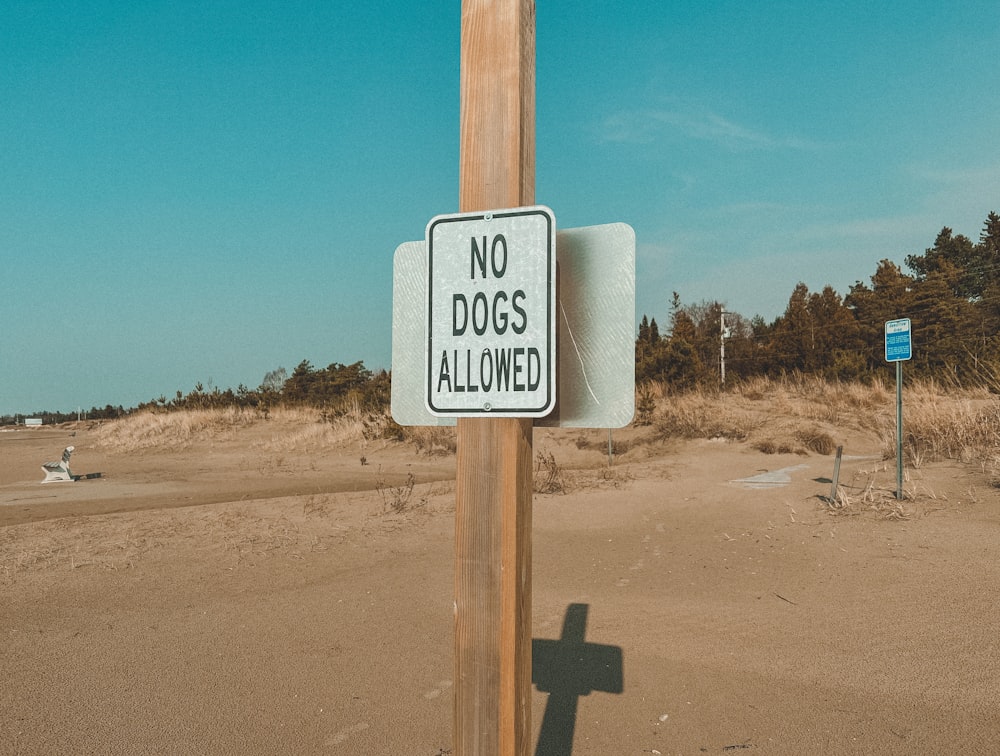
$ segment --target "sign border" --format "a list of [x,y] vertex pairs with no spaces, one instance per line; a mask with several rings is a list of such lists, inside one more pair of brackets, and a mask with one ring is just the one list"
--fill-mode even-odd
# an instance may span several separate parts
[[[885,361],[890,363],[908,361],[912,358],[912,326],[911,319],[907,317],[885,321],[884,328],[884,351]],[[905,333],[907,334],[907,351],[905,357],[896,357],[890,358],[889,354],[888,331],[890,324],[906,323]]]
[[[556,403],[556,364],[558,357],[555,347],[556,334],[555,321],[556,284],[555,272],[556,258],[555,251],[556,225],[554,212],[544,204],[525,207],[439,215],[432,218],[427,224],[425,236],[427,246],[426,341],[425,366],[426,380],[424,401],[428,411],[436,417],[514,417],[537,418],[544,417],[554,410]],[[447,223],[477,221],[487,222],[497,218],[521,217],[540,214],[546,220],[546,349],[547,355],[545,400],[543,406],[535,408],[510,407],[450,408],[438,408],[432,404],[433,366],[434,349],[431,322],[433,310],[433,264],[434,254],[433,233],[436,226]]]

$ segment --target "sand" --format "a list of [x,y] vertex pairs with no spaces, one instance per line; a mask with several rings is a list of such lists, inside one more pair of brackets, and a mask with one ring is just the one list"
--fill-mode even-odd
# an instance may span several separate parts
[[[170,449],[125,455],[100,450],[95,429],[82,426],[0,433],[0,754],[396,754],[438,756],[451,753],[454,455],[427,456],[399,443],[344,444],[335,449],[277,454],[263,451],[253,430]],[[832,456],[763,454],[741,443],[713,440],[636,445],[609,468],[601,431],[535,430],[535,453],[553,454],[565,492],[535,495],[533,525],[534,741],[537,755],[752,753],[767,754],[1000,754],[1000,494],[974,466],[935,462],[907,472],[913,499],[894,506],[895,468],[880,460],[877,443],[858,434],[847,441],[841,479],[856,505],[849,514],[833,514],[820,498],[830,493]],[[40,465],[73,443],[73,473],[103,473],[98,479],[42,486]],[[878,509],[860,501],[870,483]],[[767,472],[765,486],[746,481]]]

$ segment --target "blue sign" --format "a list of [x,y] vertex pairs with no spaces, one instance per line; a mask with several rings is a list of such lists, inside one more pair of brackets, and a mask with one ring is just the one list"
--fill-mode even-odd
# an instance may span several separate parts
[[911,323],[909,317],[885,322],[885,358],[887,362],[896,362],[910,360],[912,352]]

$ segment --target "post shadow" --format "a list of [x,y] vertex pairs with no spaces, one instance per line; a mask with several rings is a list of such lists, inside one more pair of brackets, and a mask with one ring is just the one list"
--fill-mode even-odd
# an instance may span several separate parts
[[586,643],[585,638],[588,609],[588,604],[570,604],[565,614],[561,638],[557,640],[533,638],[532,643],[532,682],[540,691],[549,693],[534,756],[571,756],[579,696],[585,696],[595,691],[619,694],[623,693],[623,655],[620,646]]

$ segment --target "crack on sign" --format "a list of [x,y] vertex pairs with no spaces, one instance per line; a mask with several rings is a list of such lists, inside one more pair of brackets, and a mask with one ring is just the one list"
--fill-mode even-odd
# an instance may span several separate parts
[[587,389],[596,404],[600,405],[600,401],[594,392],[589,382],[587,375],[586,367],[581,353],[574,336],[562,302],[560,299],[559,305],[565,325],[576,354]]

